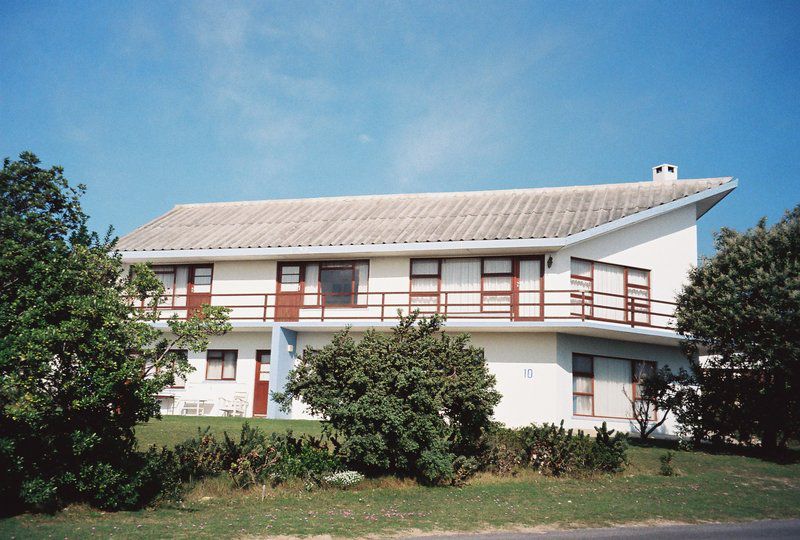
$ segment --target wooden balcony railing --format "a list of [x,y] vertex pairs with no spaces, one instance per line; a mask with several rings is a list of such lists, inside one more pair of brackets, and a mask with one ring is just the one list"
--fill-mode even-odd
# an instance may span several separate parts
[[555,321],[562,320],[602,321],[637,327],[673,329],[675,302],[610,293],[573,290],[521,290],[515,291],[470,291],[415,292],[367,291],[354,293],[308,293],[304,292],[278,293],[222,293],[204,294],[201,302],[187,294],[168,294],[159,305],[160,319],[165,320],[175,315],[183,318],[203,303],[229,307],[231,321],[340,321],[390,321],[398,319],[398,310],[406,313],[418,308],[423,315],[440,313],[452,321]]

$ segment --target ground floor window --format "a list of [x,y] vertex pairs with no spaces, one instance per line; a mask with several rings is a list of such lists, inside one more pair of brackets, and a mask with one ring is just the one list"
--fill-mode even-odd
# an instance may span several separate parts
[[580,416],[591,416],[628,419],[632,418],[632,408],[631,401],[640,399],[638,386],[644,377],[656,370],[656,362],[649,361],[615,358],[582,354],[574,354],[572,360],[573,382],[573,414]]
[[206,380],[236,380],[236,368],[238,351],[234,350],[207,350]]

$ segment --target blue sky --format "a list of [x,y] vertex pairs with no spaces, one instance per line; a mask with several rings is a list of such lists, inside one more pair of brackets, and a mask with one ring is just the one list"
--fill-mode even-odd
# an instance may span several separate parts
[[299,3],[147,2],[5,3],[0,23],[0,156],[15,156],[24,149],[34,150],[46,164],[63,164],[68,178],[88,185],[85,205],[97,230],[113,224],[121,235],[179,203],[312,196],[531,187],[649,179],[651,166],[667,161],[678,164],[683,178],[732,175],[741,179],[738,190],[699,222],[700,251],[711,253],[711,232],[723,225],[743,229],[765,214],[772,221],[800,200],[800,3],[794,2],[480,2]]

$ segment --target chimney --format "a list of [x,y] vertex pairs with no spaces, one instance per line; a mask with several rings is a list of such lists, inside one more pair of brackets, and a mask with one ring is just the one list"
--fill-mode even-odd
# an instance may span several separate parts
[[664,164],[659,165],[652,168],[653,174],[653,182],[674,182],[678,180],[678,168],[676,165],[664,163]]

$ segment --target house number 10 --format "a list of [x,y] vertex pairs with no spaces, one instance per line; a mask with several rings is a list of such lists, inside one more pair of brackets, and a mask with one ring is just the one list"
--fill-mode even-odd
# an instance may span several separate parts
[[533,379],[534,377],[534,370],[531,368],[524,368],[523,371],[523,378],[526,379]]

